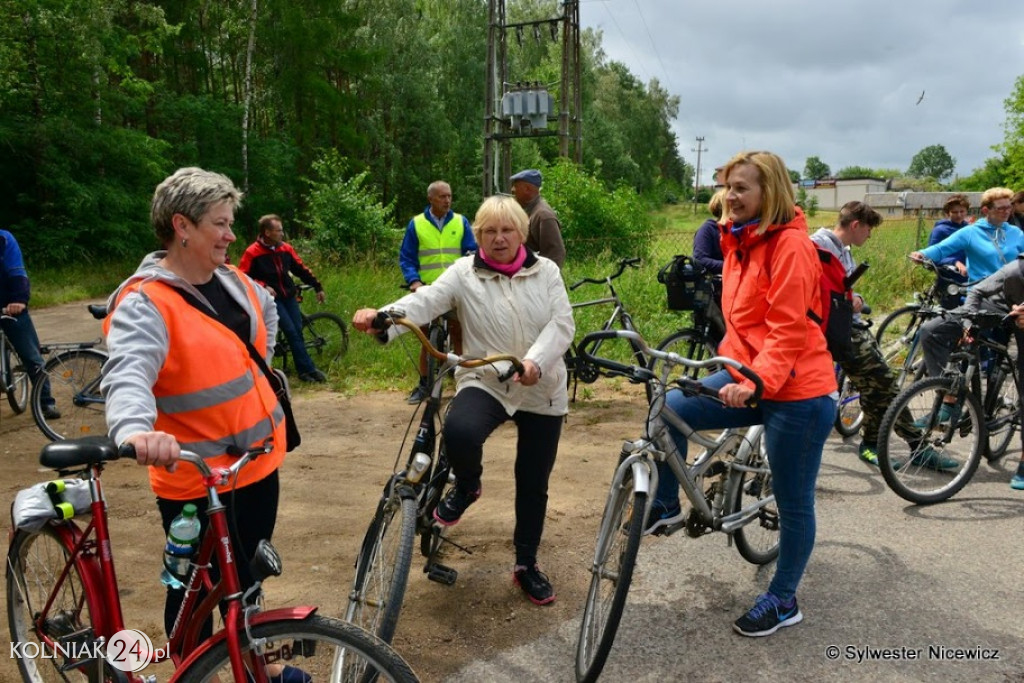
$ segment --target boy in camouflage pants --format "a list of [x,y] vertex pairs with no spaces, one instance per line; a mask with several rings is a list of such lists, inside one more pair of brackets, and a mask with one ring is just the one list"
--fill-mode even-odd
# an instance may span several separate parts
[[[865,304],[863,297],[854,292],[853,299],[855,318],[852,334],[853,350],[850,359],[840,363],[841,368],[860,393],[860,404],[864,414],[862,429],[863,438],[859,448],[859,459],[877,467],[877,441],[880,424],[886,410],[898,393],[895,375],[885,361],[874,336],[866,325],[860,324],[859,315]],[[871,231],[882,223],[881,215],[865,203],[851,200],[840,209],[838,224],[833,228],[821,228],[810,237],[818,246],[838,257],[848,274],[856,267],[849,247],[863,245],[871,235]],[[898,435],[909,441],[919,437],[920,433],[913,425],[909,415],[902,415],[896,426]]]

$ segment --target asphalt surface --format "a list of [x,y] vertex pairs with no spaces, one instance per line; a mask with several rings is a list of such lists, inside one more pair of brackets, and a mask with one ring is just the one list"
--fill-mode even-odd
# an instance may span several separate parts
[[[1007,484],[1016,465],[1016,454],[994,466],[983,463],[970,483],[948,502],[926,507],[913,506],[891,492],[878,472],[857,459],[855,446],[833,436],[827,445],[818,482],[816,546],[798,593],[805,621],[765,638],[747,638],[736,635],[730,626],[768,586],[775,564],[759,569],[743,560],[718,532],[694,540],[681,532],[667,538],[644,538],[622,622],[600,681],[872,681],[1024,681],[1024,536],[1022,532],[1024,491],[1012,491]],[[581,605],[576,617],[537,641],[474,663],[445,681],[476,681],[525,683],[574,681],[574,660]]]

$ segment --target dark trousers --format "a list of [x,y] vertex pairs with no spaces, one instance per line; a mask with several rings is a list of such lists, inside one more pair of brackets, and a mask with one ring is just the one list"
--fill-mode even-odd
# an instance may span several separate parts
[[518,432],[515,468],[515,506],[516,520],[514,538],[517,565],[531,566],[536,563],[536,555],[542,535],[548,497],[548,483],[555,460],[564,416],[547,415],[518,411],[510,418],[500,402],[482,389],[471,387],[457,393],[451,404],[444,426],[443,435],[448,458],[457,479],[457,485],[465,491],[479,490],[482,473],[483,444],[495,429],[509,419],[515,422]]
[[300,376],[312,373],[317,369],[306,349],[302,331],[302,318],[299,303],[295,298],[289,298],[277,297],[275,302],[279,318],[279,326],[288,341],[295,364],[296,373]]
[[[235,556],[235,563],[243,592],[254,584],[254,580],[249,570],[249,561],[254,555],[258,542],[262,539],[271,539],[276,523],[280,489],[278,472],[274,471],[262,480],[235,491],[219,494],[221,501],[225,506],[228,525]],[[168,500],[157,497],[157,502],[165,535],[174,519],[188,503],[196,504],[204,535],[209,527],[207,516],[208,500],[204,498],[192,500]],[[185,590],[168,588],[165,605],[165,630],[169,635],[185,595]],[[210,578],[216,583],[220,575],[215,555]],[[202,630],[203,638],[212,635],[212,620],[207,620]],[[178,467],[192,467],[180,463]],[[200,600],[205,593],[201,591]]]
[[11,320],[5,318],[0,323],[4,333],[30,377],[33,386],[41,380],[46,382],[43,391],[42,402],[43,406],[52,406],[54,402],[50,394],[49,383],[43,372],[44,364],[40,351],[40,344],[38,336],[27,308]]

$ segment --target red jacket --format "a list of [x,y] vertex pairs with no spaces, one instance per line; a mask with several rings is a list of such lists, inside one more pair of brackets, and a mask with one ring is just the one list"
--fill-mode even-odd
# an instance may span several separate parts
[[[823,333],[817,323],[808,316],[809,309],[821,315],[820,286],[821,266],[814,247],[807,233],[807,225],[803,214],[798,207],[794,220],[784,225],[769,225],[764,235],[757,234],[758,224],[745,226],[734,236],[731,221],[722,227],[723,273],[723,309],[727,325],[727,334],[720,347],[720,353],[750,366],[764,381],[764,399],[790,401],[824,396],[836,390],[834,367]],[[750,386],[750,382],[733,373],[736,379]]]
[[297,289],[290,275],[295,274],[305,283],[313,287],[315,291],[321,291],[324,287],[302,261],[289,243],[283,242],[275,247],[270,247],[258,239],[244,251],[239,267],[241,270],[259,283],[271,287],[274,291],[276,297],[291,298],[295,296]]

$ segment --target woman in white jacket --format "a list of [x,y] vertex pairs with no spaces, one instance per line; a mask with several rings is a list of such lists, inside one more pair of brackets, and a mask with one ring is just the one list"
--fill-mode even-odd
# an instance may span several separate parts
[[[494,368],[458,369],[455,373],[457,388],[444,424],[443,437],[457,483],[434,512],[437,523],[452,526],[481,494],[483,444],[490,433],[511,418],[518,427],[514,542],[516,553],[514,580],[535,604],[549,604],[556,598],[550,582],[538,568],[536,555],[541,539],[547,503],[548,482],[556,456],[563,418],[568,409],[564,355],[575,333],[572,310],[558,266],[525,248],[528,216],[512,197],[494,196],[485,200],[476,214],[472,228],[480,251],[460,259],[433,282],[383,308],[400,311],[420,326],[454,308],[462,326],[464,354],[475,357],[509,353],[523,359],[524,373],[503,384]],[[360,309],[352,321],[357,329],[373,334],[377,309]],[[388,340],[401,332],[394,326],[388,330]]]

